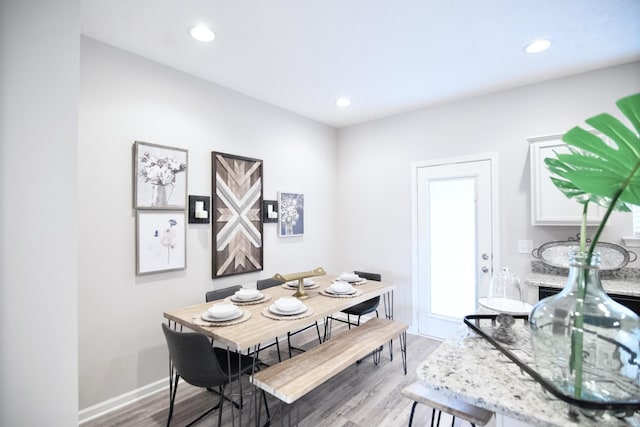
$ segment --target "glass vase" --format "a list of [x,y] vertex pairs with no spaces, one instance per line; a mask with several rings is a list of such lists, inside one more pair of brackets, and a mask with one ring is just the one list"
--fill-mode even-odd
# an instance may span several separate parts
[[600,254],[594,253],[589,264],[587,254],[582,252],[569,252],[570,269],[566,285],[560,293],[542,300],[533,308],[529,317],[536,370],[541,376],[554,385],[564,394],[580,400],[607,403],[637,400],[640,394],[640,318],[633,311],[611,299],[604,291],[599,276]]

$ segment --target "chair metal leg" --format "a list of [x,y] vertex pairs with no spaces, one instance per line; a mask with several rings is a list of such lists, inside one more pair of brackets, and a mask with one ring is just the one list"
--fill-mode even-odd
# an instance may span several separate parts
[[171,384],[171,379],[170,382],[170,404],[168,417],[167,422],[167,427],[169,427],[173,412],[175,399],[177,388],[179,377],[179,376],[176,372],[174,382],[172,387]]
[[317,320],[315,324],[316,328],[319,342],[319,344],[322,344],[322,338],[320,332],[319,326]]
[[432,410],[431,422],[430,427],[434,427],[435,415],[436,411],[435,408],[433,409]]
[[412,405],[412,407],[409,420],[408,427],[412,427],[413,417],[414,417],[415,409],[418,403],[417,401],[414,401]]
[[218,421],[218,427],[221,427],[222,423],[222,415],[224,396],[224,385],[220,386],[220,398],[218,406],[219,406]]

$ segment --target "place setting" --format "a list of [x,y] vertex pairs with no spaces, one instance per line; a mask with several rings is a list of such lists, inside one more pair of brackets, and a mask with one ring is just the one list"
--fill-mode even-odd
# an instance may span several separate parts
[[240,308],[234,304],[225,302],[214,304],[206,310],[193,319],[194,324],[201,326],[226,326],[241,323],[251,318],[251,312]]
[[360,285],[366,283],[367,281],[366,279],[361,277],[357,274],[353,272],[342,272],[337,278],[333,280],[333,282],[340,281],[349,283],[354,286]]
[[304,318],[313,315],[313,308],[307,306],[301,301],[294,297],[288,296],[286,297],[281,297],[274,301],[275,302],[261,311],[262,315],[268,318],[276,320],[292,320]]
[[[303,281],[303,285],[305,290],[314,289],[319,287],[319,283],[315,282],[313,278],[309,277],[310,278],[304,278]],[[296,281],[291,281],[286,283],[282,285],[283,288],[293,290],[297,290],[298,288],[298,280],[294,280]]]
[[324,289],[319,292],[321,294],[329,297],[340,298],[346,298],[355,297],[361,295],[363,292],[355,288],[351,283],[345,281],[339,280],[335,280],[331,285]]
[[245,305],[249,305],[260,304],[271,300],[271,296],[263,293],[256,289],[244,289],[244,288],[237,291],[232,295],[227,298],[223,301],[235,304],[241,306]]

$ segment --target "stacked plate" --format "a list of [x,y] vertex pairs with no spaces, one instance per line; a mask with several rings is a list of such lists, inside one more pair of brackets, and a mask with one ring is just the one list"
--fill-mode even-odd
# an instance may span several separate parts
[[352,283],[362,280],[356,273],[350,272],[342,272],[339,277],[338,275],[338,280],[347,282]]
[[333,282],[330,286],[326,288],[326,292],[330,294],[339,295],[353,295],[357,290],[348,282],[340,280],[336,280],[338,281]]
[[[303,284],[304,288],[310,288],[315,286],[315,281],[311,278],[304,278],[303,280]],[[286,286],[293,289],[297,289],[298,287],[298,281],[296,280],[294,281],[288,282],[287,281]]]
[[212,305],[207,311],[202,314],[202,319],[212,322],[219,322],[233,320],[238,318],[243,315],[243,311],[239,309],[236,305],[229,303],[218,303]]
[[241,289],[237,291],[231,298],[232,301],[241,302],[247,302],[256,301],[264,298],[264,294],[263,294],[256,289]]
[[277,299],[274,303],[269,306],[269,311],[275,314],[287,316],[290,315],[295,315],[303,313],[308,309],[301,301],[294,297],[282,297]]

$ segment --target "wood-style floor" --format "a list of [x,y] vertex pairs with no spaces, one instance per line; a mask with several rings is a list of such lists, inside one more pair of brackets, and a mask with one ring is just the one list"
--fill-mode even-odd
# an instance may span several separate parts
[[[293,425],[297,419],[299,426],[320,427],[340,427],[407,426],[412,402],[400,394],[401,389],[416,379],[415,368],[439,345],[438,341],[419,336],[407,334],[408,374],[403,376],[399,341],[394,340],[394,359],[390,362],[388,346],[385,346],[379,366],[375,366],[370,356],[358,364],[354,364],[326,383],[306,395],[296,403],[285,408],[285,413],[291,414]],[[169,400],[168,389],[81,425],[85,427],[104,426],[130,426],[153,427],[166,426]],[[217,396],[203,389],[181,383],[178,388],[171,426],[184,426],[217,402]],[[291,339],[296,346],[309,347],[318,343],[314,327]],[[429,426],[431,419],[431,409],[418,404],[414,418],[414,426]],[[281,425],[282,404],[272,396],[267,395],[273,426]],[[194,426],[216,426],[218,414],[217,409]],[[259,354],[260,358],[267,363],[277,361],[275,346]],[[232,426],[230,404],[226,401],[223,410],[223,426]],[[345,327],[334,321],[333,335]],[[442,425],[451,425],[451,418],[443,416]],[[281,344],[284,358],[286,353],[286,338]],[[462,425],[457,419],[455,426]],[[286,419],[283,425],[289,425]]]

